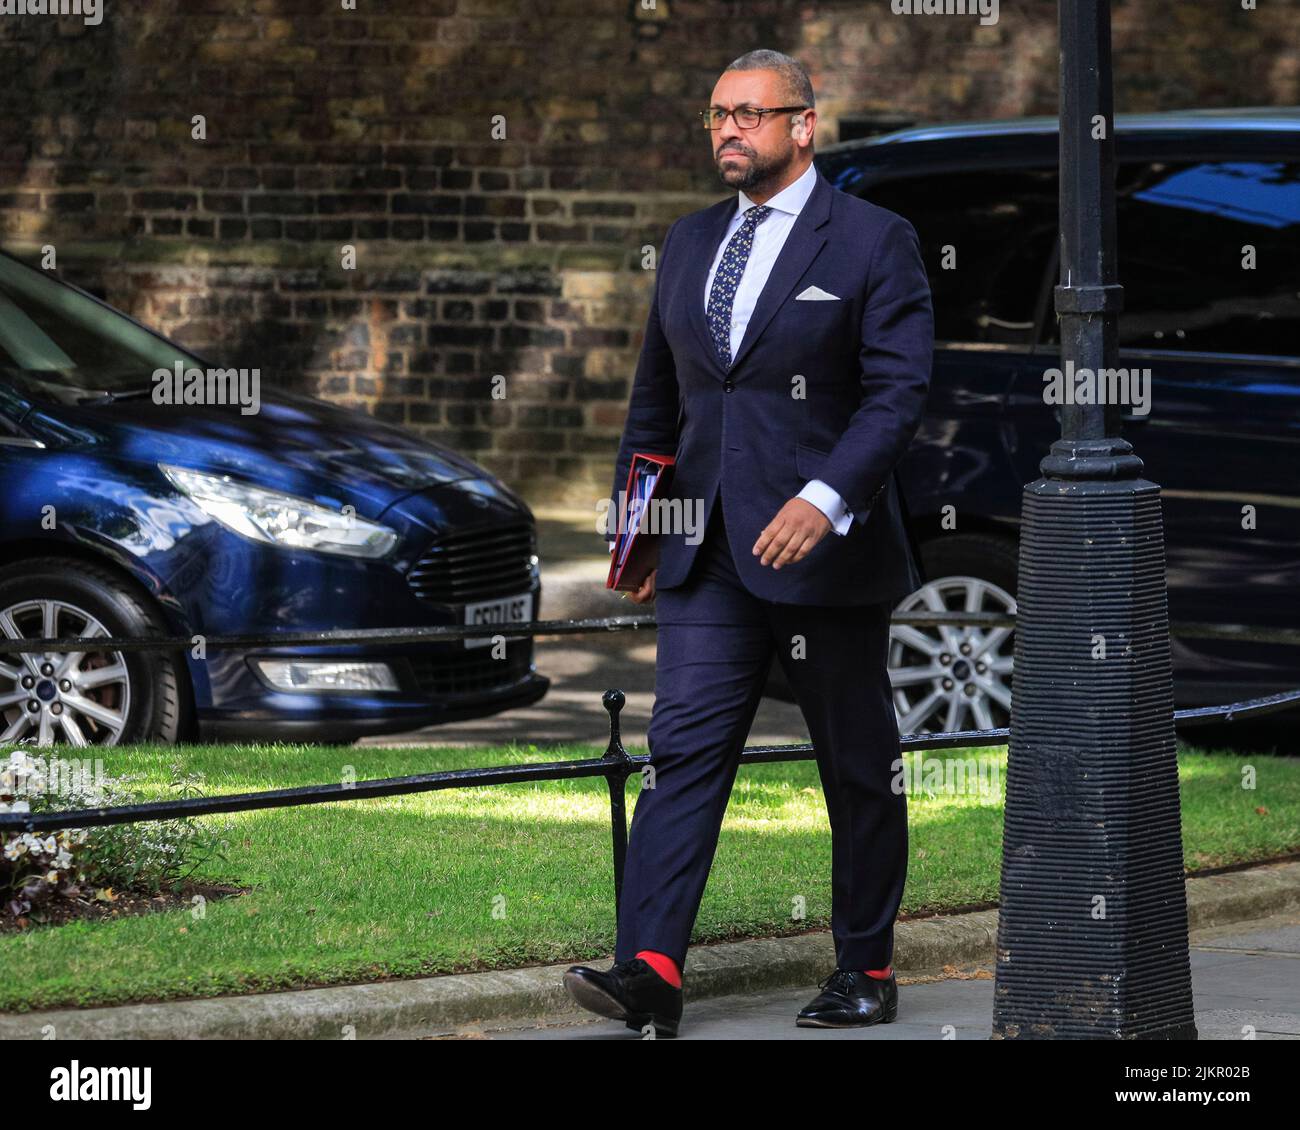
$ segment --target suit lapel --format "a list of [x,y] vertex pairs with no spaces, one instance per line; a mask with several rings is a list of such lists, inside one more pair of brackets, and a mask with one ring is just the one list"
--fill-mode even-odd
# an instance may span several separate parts
[[705,286],[710,267],[729,226],[736,214],[738,199],[733,195],[729,207],[720,207],[717,215],[704,225],[696,242],[696,252],[687,270],[685,283],[689,319],[711,364],[715,376],[721,381],[725,374],[707,323]]
[[709,270],[736,212],[738,201],[735,197],[703,226],[696,243],[695,253],[686,273],[688,317],[711,364],[715,376],[720,380],[733,373],[828,240],[822,230],[830,219],[833,190],[819,170],[815,170],[815,186],[789,233],[762,291],[729,370],[724,370],[708,327],[704,289]]
[[829,222],[832,193],[829,183],[818,169],[814,189],[804,207],[799,213],[771,270],[732,362],[731,372],[736,370],[772,318],[828,241],[822,229]]

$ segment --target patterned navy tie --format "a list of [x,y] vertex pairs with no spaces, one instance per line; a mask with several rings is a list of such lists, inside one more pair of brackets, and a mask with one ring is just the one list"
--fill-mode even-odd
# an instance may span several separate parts
[[724,369],[729,368],[732,363],[730,337],[733,304],[736,292],[752,249],[755,228],[772,210],[768,205],[752,206],[745,214],[743,222],[728,243],[712,283],[707,308],[707,317],[710,331]]

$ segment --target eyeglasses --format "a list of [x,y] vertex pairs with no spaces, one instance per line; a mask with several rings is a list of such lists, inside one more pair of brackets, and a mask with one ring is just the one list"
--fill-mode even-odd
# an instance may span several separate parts
[[758,127],[766,114],[797,111],[810,109],[806,106],[791,106],[772,108],[761,108],[744,106],[731,110],[712,108],[698,112],[704,128],[713,131],[720,129],[729,114],[734,115],[737,125],[743,129],[752,129]]

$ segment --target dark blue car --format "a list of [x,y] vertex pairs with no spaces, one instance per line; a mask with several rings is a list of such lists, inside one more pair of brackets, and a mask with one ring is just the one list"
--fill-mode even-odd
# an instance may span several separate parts
[[[508,623],[538,616],[540,591],[534,517],[522,500],[476,464],[364,415],[258,386],[251,374],[215,368],[90,296],[6,255],[0,258],[0,738],[81,745],[204,738],[340,740],[493,713],[540,699],[550,682],[534,670],[532,640],[473,639],[416,648],[391,646],[204,649],[203,642],[174,653],[114,651],[108,637],[155,634],[197,637],[302,630]],[[23,652],[19,640],[55,636],[104,636],[103,650],[67,655]]]
[[[1125,303],[1119,326],[1120,366],[1151,369],[1150,402],[1127,411],[1124,427],[1151,479],[1163,486],[1170,615],[1174,621],[1300,628],[1300,109],[1119,116],[1116,122],[1118,258]],[[827,147],[818,154],[819,168],[836,186],[905,216],[918,231],[932,287],[937,341],[928,415],[899,473],[930,583],[902,604],[904,610],[1014,610],[1021,492],[1060,430],[1056,412],[1044,399],[1044,371],[1057,364],[1058,342],[1051,290],[1058,280],[1058,138],[1055,118],[921,128]],[[904,732],[1004,725],[1008,720],[1012,655],[1010,631],[894,629],[890,660],[897,709]],[[1300,686],[1300,648],[1182,637],[1174,639],[1176,698],[1181,705],[1213,704]]]

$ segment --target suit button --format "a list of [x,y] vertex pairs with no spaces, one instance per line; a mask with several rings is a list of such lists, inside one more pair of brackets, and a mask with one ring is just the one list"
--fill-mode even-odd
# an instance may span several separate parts
[[729,378],[724,380],[724,391],[728,393],[733,392],[735,386],[733,381]]

